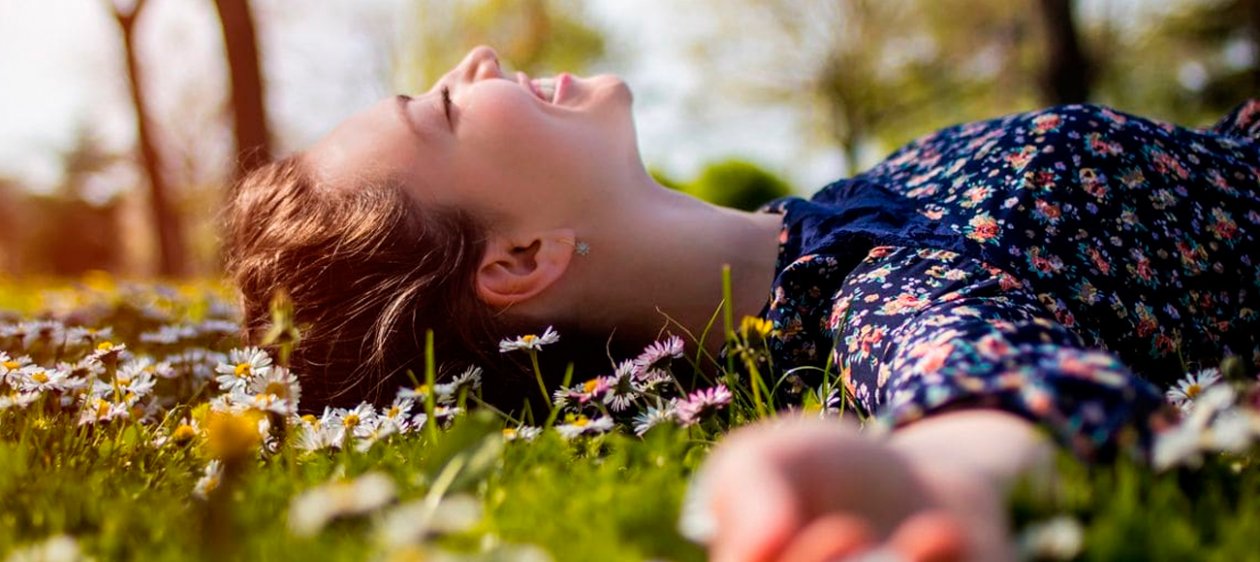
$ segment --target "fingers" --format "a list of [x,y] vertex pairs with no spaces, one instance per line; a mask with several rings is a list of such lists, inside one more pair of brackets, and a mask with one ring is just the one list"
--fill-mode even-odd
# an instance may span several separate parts
[[801,522],[800,510],[794,490],[780,475],[766,469],[765,465],[738,458],[729,458],[724,462],[714,467],[714,473],[708,476],[713,486],[712,512],[716,525],[716,533],[710,544],[712,562],[770,562],[796,532]]
[[968,558],[965,529],[956,517],[940,510],[921,512],[909,518],[896,530],[889,540],[890,547],[910,562],[957,562]]
[[872,530],[866,522],[855,516],[843,514],[830,514],[822,517],[809,524],[789,543],[777,560],[781,562],[827,562],[845,559],[858,554],[870,548],[874,541]]

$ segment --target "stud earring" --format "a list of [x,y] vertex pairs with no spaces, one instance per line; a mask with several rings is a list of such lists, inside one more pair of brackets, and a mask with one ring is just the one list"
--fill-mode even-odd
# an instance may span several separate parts
[[577,241],[575,244],[575,250],[577,254],[581,256],[585,256],[589,254],[590,250],[589,243],[582,241]]

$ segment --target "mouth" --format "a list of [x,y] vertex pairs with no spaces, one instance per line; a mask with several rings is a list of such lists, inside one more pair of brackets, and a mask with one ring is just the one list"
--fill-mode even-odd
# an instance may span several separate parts
[[518,82],[545,103],[556,105],[560,104],[566,97],[571,88],[572,78],[568,73],[562,73],[556,76],[531,79],[523,72],[517,72]]

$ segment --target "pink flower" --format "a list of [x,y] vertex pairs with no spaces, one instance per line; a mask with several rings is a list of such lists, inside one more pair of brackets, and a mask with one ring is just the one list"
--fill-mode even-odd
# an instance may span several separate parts
[[650,344],[634,361],[636,378],[642,379],[650,371],[661,369],[670,359],[682,357],[684,348],[684,341],[679,336],[671,336],[667,339]]
[[705,416],[723,408],[731,402],[732,395],[728,388],[722,383],[715,387],[695,391],[686,398],[678,403],[675,410],[678,421],[684,426],[695,425]]

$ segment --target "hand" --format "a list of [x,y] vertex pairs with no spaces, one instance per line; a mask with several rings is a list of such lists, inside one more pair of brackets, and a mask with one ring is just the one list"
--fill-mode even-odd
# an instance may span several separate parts
[[1004,510],[996,484],[983,478],[984,473],[958,463],[930,462],[910,451],[861,435],[853,426],[835,421],[788,418],[734,431],[713,454],[700,476],[701,498],[712,516],[713,534],[709,538],[711,559],[720,562],[751,561],[818,561],[843,559],[883,549],[908,560],[940,561],[969,559],[1004,560],[1011,555]]

